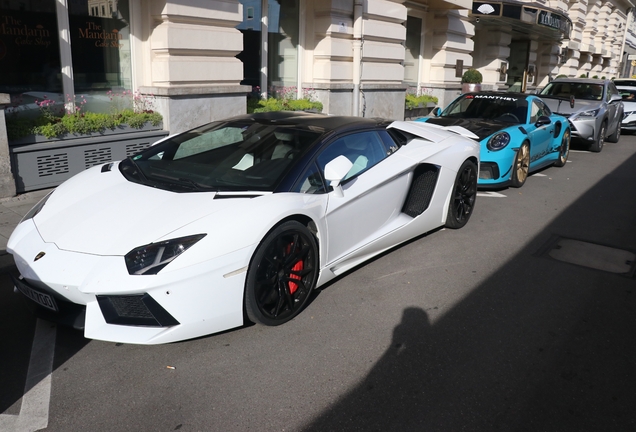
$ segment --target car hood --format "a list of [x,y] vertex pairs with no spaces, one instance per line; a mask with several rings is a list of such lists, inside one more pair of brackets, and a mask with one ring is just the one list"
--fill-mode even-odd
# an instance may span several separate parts
[[34,218],[34,222],[44,241],[54,243],[63,250],[100,255],[124,255],[134,248],[160,240],[172,238],[171,233],[199,219],[216,213],[220,217],[227,218],[239,211],[251,199],[238,197],[219,199],[214,192],[177,193],[145,186],[127,181],[115,166],[110,172],[101,172],[98,167],[86,171],[65,182],[56,189],[40,212]]
[[550,109],[550,110],[556,114],[564,114],[569,115],[574,113],[596,109],[603,107],[603,101],[595,101],[579,99],[575,99],[574,107],[571,107],[569,99],[539,95],[543,101]]
[[625,113],[630,112],[636,111],[636,102],[632,102],[624,101],[623,100],[624,110]]
[[479,141],[487,137],[500,130],[513,126],[514,125],[510,123],[491,120],[477,119],[468,119],[444,117],[431,117],[426,119],[426,122],[443,126],[459,126],[465,128],[479,137]]

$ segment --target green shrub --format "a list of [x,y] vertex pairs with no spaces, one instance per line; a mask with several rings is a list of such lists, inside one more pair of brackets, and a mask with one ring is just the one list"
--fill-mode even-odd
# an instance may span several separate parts
[[471,68],[465,71],[463,75],[461,81],[461,83],[481,83],[483,79],[483,76],[477,69]]
[[580,78],[587,78],[587,75],[586,74],[582,74],[581,73]]
[[563,74],[560,74],[556,76],[557,80],[559,78],[567,78],[567,75]]
[[108,129],[113,130],[118,127],[124,125],[139,129],[148,121],[154,126],[158,126],[162,120],[161,114],[154,112],[144,112],[136,113],[131,110],[125,110],[119,113],[108,114],[87,112],[82,114],[67,114],[60,117],[55,117],[42,115],[33,119],[23,118],[7,118],[7,133],[9,139],[17,139],[31,134],[42,135],[48,138],[60,137],[66,134],[82,134],[101,133]]
[[271,97],[265,100],[252,98],[248,98],[247,107],[247,113],[257,113],[279,111],[304,111],[315,110],[321,112],[323,108],[322,102],[313,101],[306,99],[280,99]]
[[420,96],[417,96],[413,94],[407,93],[405,100],[405,104],[407,109],[413,109],[422,106],[424,106],[429,103],[433,103],[438,104],[438,98],[427,94],[424,94]]

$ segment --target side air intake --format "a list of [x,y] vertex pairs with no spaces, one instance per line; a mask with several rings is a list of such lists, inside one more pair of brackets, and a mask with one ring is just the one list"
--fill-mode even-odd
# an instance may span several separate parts
[[402,212],[412,217],[420,216],[429,206],[435,189],[439,173],[439,166],[428,164],[420,164],[414,171],[411,186],[402,209]]

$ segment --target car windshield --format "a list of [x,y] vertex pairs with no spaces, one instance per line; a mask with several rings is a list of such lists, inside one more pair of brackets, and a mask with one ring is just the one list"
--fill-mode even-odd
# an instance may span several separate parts
[[123,175],[130,181],[179,192],[186,191],[272,191],[301,155],[321,136],[322,132],[294,126],[263,124],[248,119],[226,122],[212,123],[175,136],[123,161],[119,168]]
[[459,118],[472,118],[494,120],[515,124],[526,123],[528,104],[526,99],[513,96],[503,95],[473,94],[467,94],[460,97],[454,101],[441,113],[440,117]]
[[574,95],[575,99],[592,100],[601,100],[603,96],[603,84],[588,83],[582,82],[551,82],[541,91],[541,95],[553,96],[569,98]]

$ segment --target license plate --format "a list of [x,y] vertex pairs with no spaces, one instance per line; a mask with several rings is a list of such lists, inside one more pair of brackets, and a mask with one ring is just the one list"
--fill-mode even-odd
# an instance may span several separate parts
[[57,312],[58,310],[56,303],[53,297],[49,295],[33,289],[27,285],[19,279],[14,279],[16,287],[20,290],[20,292],[33,301],[42,306],[49,309]]

